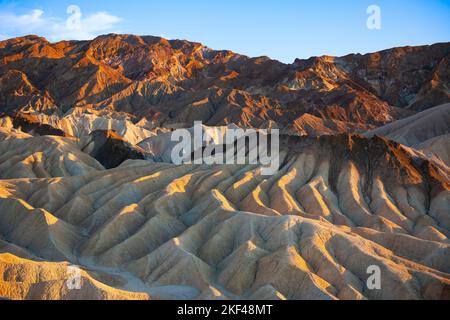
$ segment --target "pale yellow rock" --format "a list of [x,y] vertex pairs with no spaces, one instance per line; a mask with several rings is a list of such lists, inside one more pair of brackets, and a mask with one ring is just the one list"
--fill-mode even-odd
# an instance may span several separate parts
[[[129,162],[115,169],[105,170],[88,155],[77,153],[76,143],[71,138],[49,137],[34,137],[4,129],[6,138],[1,141],[6,155],[0,155],[3,178],[0,182],[0,298],[13,299],[276,299],[449,299],[450,275],[450,193],[447,183],[448,169],[433,162],[435,171],[413,171],[408,165],[409,150],[399,156],[401,164],[390,162],[380,169],[371,162],[371,168],[359,159],[338,159],[325,148],[312,146],[294,153],[283,151],[281,168],[277,174],[267,177],[254,165],[176,165],[143,161]],[[70,264],[82,266],[82,291],[71,291],[66,288],[66,269]],[[375,265],[381,269],[381,290],[370,290],[367,286],[368,268]],[[380,159],[391,159],[391,154],[382,154]],[[401,176],[398,170],[409,170]]]

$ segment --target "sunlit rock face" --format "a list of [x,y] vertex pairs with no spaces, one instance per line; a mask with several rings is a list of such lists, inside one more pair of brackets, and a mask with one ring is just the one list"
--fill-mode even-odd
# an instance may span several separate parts
[[[202,120],[206,125],[220,126],[232,123],[241,126],[266,127],[275,122],[280,128],[289,127],[300,134],[312,129],[298,127],[304,122],[326,127],[328,132],[339,132],[358,129],[363,131],[450,101],[448,90],[450,45],[446,43],[429,46],[396,48],[366,55],[350,55],[343,57],[316,57],[305,60],[297,60],[292,64],[284,64],[266,57],[251,58],[228,51],[215,51],[198,43],[147,36],[121,35],[112,34],[99,37],[91,41],[68,41],[52,43],[43,38],[32,36],[0,41],[0,112],[12,112],[23,111],[62,115],[76,107],[126,116],[136,123],[143,119],[154,126],[192,126],[193,120]],[[112,128],[96,128],[104,131]],[[298,118],[297,125],[291,126]],[[309,113],[309,118],[301,117]]]
[[[0,247],[0,299],[350,299],[450,299],[450,172],[449,163],[450,107],[448,96],[448,44],[393,49],[368,55],[310,58],[287,65],[265,58],[250,58],[227,51],[215,51],[196,43],[126,35],[106,35],[92,41],[51,43],[33,36],[0,42]],[[176,165],[171,163],[172,131],[180,127],[192,132],[193,121],[204,121],[200,131],[214,136],[212,143],[218,143],[226,130],[239,128],[280,129],[279,168],[274,175],[264,175],[261,165]]]

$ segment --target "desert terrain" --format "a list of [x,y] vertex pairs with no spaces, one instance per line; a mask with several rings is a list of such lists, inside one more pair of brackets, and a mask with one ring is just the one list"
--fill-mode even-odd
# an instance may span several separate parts
[[[360,300],[371,299],[450,299],[450,42],[428,46],[395,48],[365,55],[355,54],[342,57],[315,57],[286,64],[264,57],[252,58],[229,51],[216,51],[199,43],[148,36],[107,34],[90,41],[65,41],[54,43],[35,35],[0,41],[0,299],[104,299],[252,299],[259,300],[292,299]],[[280,167],[276,174],[265,176],[257,164],[212,165],[171,163],[172,130],[193,127],[195,121],[203,122],[203,131],[217,138],[228,128],[278,129],[280,133]],[[380,289],[367,287],[369,266],[377,266],[381,272]],[[73,266],[79,267],[80,287],[73,290],[67,283]]]

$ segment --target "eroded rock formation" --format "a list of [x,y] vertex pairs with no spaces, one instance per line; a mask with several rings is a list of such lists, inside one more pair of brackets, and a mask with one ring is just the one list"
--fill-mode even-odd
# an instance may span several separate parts
[[[228,51],[215,51],[195,42],[128,35],[105,35],[90,41],[66,41],[53,44],[42,38],[32,36],[0,41],[0,299],[450,299],[450,268],[449,67],[450,45],[396,48],[372,54],[341,57],[316,57],[287,65],[264,57],[250,58]],[[262,175],[261,165],[174,165],[171,161],[171,130],[192,127],[194,121],[203,121],[202,132],[210,133],[216,145],[227,128],[281,128],[279,171],[270,176]],[[366,283],[373,265],[381,270],[381,289],[371,290]],[[72,290],[68,285],[73,267],[79,268],[80,290]]]

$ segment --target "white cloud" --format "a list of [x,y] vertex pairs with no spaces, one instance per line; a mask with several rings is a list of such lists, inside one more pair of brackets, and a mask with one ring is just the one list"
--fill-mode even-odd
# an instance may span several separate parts
[[[27,14],[19,15],[11,13],[0,13],[0,29],[8,35],[17,36],[28,34],[36,34],[47,38],[52,41],[67,40],[85,40],[94,38],[100,34],[111,32],[114,27],[121,21],[121,18],[110,14],[106,12],[99,12],[85,16],[80,12],[69,11],[69,7],[66,19],[45,16],[45,12],[38,9],[33,10]],[[80,10],[76,7],[72,7],[71,10],[75,9]],[[76,22],[74,25],[73,20],[74,18]],[[0,35],[0,37],[7,35]]]

